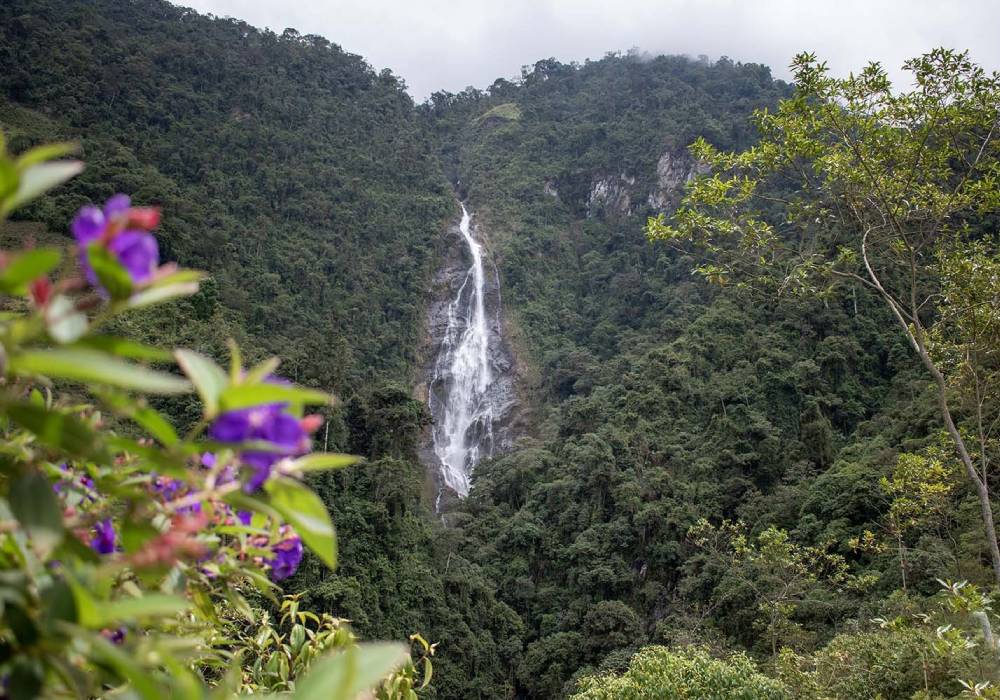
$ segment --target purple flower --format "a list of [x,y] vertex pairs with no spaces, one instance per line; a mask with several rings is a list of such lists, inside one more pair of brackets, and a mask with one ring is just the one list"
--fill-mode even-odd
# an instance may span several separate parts
[[208,434],[212,439],[226,443],[240,443],[248,441],[260,441],[269,443],[272,449],[265,451],[247,451],[242,454],[242,461],[254,470],[244,487],[247,492],[255,492],[269,477],[275,463],[285,457],[305,453],[309,447],[309,438],[298,418],[286,412],[287,404],[277,403],[230,411],[220,414],[211,427]]
[[109,250],[116,256],[121,264],[126,270],[134,283],[138,284],[146,281],[153,275],[159,264],[159,252],[156,240],[149,232],[134,230],[124,230],[111,239],[108,245]]
[[252,512],[244,510],[236,510],[236,516],[240,523],[245,526],[249,526],[251,522],[252,518]]
[[109,220],[118,215],[126,213],[131,207],[131,200],[129,196],[122,193],[117,193],[108,199],[105,204],[103,211],[104,216]]
[[71,225],[71,229],[77,241],[81,246],[85,246],[100,237],[106,226],[106,219],[103,212],[94,205],[86,205],[79,210]]
[[295,573],[303,557],[303,549],[301,540],[297,534],[292,534],[291,536],[272,546],[272,550],[275,554],[274,558],[267,562],[271,567],[271,576],[273,580],[278,581],[285,579]]
[[158,210],[150,209],[132,208],[130,198],[123,194],[116,194],[107,201],[103,209],[90,204],[81,208],[71,223],[71,229],[81,249],[81,265],[89,282],[97,287],[98,281],[88,258],[88,246],[103,242],[125,269],[135,284],[143,283],[151,277],[159,265],[159,252],[156,240],[147,230],[156,226],[159,217]]
[[90,547],[100,554],[110,554],[114,552],[116,548],[116,536],[111,519],[105,519],[96,524],[94,530],[95,533],[90,542]]

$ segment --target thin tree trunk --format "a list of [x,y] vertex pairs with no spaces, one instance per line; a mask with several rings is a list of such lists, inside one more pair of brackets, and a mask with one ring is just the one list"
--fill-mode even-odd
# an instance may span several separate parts
[[980,478],[960,432],[955,424],[948,405],[945,379],[933,362],[922,343],[914,339],[922,360],[932,375],[937,386],[939,407],[945,426],[955,445],[967,474],[974,485],[980,502],[981,513],[989,547],[995,583],[1000,588],[1000,553],[988,485],[985,473]]
[[[910,309],[906,310],[883,286],[868,257],[867,248],[867,238],[870,231],[866,231],[861,242],[862,257],[870,279],[893,313],[936,385],[940,412],[947,431],[952,439],[968,476],[976,489],[991,559],[995,585],[1000,586],[1000,553],[985,472],[980,478],[969,452],[951,414],[947,396],[947,384],[945,378],[932,359],[926,347],[923,328],[919,316],[919,307],[916,303],[915,294],[916,266],[911,254],[911,271]],[[912,327],[903,314],[909,315],[912,322]]]

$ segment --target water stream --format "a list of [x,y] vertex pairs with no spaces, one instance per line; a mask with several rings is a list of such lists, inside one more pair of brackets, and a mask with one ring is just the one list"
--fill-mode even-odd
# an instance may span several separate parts
[[444,485],[462,497],[469,493],[471,471],[480,458],[492,454],[494,447],[493,426],[504,406],[493,390],[496,376],[492,360],[491,344],[495,335],[490,326],[499,324],[499,303],[495,323],[487,316],[486,287],[482,245],[474,237],[470,213],[462,203],[462,217],[459,226],[471,263],[454,297],[447,306],[447,324],[434,367],[428,404],[435,421],[433,432],[433,449],[439,461]]

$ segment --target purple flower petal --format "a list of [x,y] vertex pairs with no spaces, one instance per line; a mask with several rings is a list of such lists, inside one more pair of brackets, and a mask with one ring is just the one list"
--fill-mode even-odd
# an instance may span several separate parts
[[130,196],[120,193],[114,195],[106,201],[103,212],[105,217],[110,220],[113,216],[126,212],[131,206],[131,201]]
[[106,218],[104,214],[98,207],[92,205],[88,205],[81,208],[71,224],[71,230],[78,243],[83,246],[96,239],[103,233],[106,225]]
[[222,442],[241,442],[247,439],[250,433],[249,414],[249,408],[221,413],[215,420],[209,430],[209,435],[212,439]]
[[285,413],[281,413],[275,416],[271,422],[265,427],[263,438],[282,448],[287,454],[292,454],[300,450],[306,435],[299,422],[295,417]]
[[268,561],[272,568],[271,575],[273,580],[280,581],[294,574],[300,564],[303,557],[303,549],[301,540],[297,535],[293,535],[273,546],[274,558]]
[[110,554],[114,552],[116,547],[116,536],[111,519],[106,519],[97,523],[94,529],[95,533],[90,542],[90,547],[100,554]]
[[118,234],[109,242],[108,247],[117,257],[119,261],[129,274],[134,283],[140,283],[150,279],[159,264],[159,255],[158,246],[155,238],[147,232],[135,230],[126,230]]

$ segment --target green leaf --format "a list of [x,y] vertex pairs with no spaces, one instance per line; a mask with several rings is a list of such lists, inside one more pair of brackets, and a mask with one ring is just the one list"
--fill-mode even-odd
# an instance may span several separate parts
[[22,170],[28,167],[66,156],[78,151],[78,144],[70,142],[43,144],[30,149],[21,154],[17,159],[16,164],[18,168]]
[[64,534],[62,511],[50,481],[39,473],[31,472],[18,479],[11,487],[9,497],[11,511],[22,526],[43,559],[62,541]]
[[149,594],[141,597],[120,599],[113,601],[103,601],[97,606],[93,617],[83,622],[89,627],[96,629],[108,627],[126,622],[133,622],[176,615],[190,609],[193,603],[181,597],[161,594]]
[[133,359],[157,362],[170,362],[173,358],[172,352],[122,338],[111,336],[90,336],[80,340],[75,345],[99,350],[122,357]]
[[314,453],[298,458],[291,462],[290,468],[299,472],[339,469],[355,464],[363,460],[361,457],[346,454],[326,453]]
[[20,174],[17,191],[6,199],[0,206],[0,216],[7,214],[23,204],[36,198],[45,192],[65,182],[81,172],[84,166],[82,162],[68,160],[36,164],[22,170]]
[[174,354],[178,364],[193,384],[203,403],[205,417],[209,418],[214,416],[217,412],[219,407],[219,399],[228,384],[228,379],[224,371],[210,359],[198,353],[187,350],[177,350]]
[[125,299],[132,295],[133,287],[132,279],[129,274],[112,252],[98,241],[89,245],[87,249],[87,257],[101,285],[115,301]]
[[332,569],[336,567],[337,546],[334,528],[325,505],[319,496],[299,481],[285,477],[270,479],[265,487],[271,506],[281,514],[285,521],[292,525],[303,541],[318,557]]
[[20,295],[25,293],[27,284],[32,281],[47,274],[57,267],[61,259],[61,252],[55,248],[46,247],[29,250],[19,254],[8,261],[7,265],[0,273],[0,290],[12,295]]
[[7,681],[7,690],[6,695],[12,700],[32,700],[40,695],[44,678],[42,668],[36,659],[23,657],[16,660],[12,666]]
[[363,692],[371,689],[405,662],[408,657],[408,651],[404,645],[396,643],[368,643],[324,657],[313,664],[305,678],[298,683],[293,696],[294,700],[354,700]]
[[190,282],[186,283],[152,287],[139,292],[128,298],[127,308],[134,309],[146,307],[175,299],[195,295],[199,290],[198,283]]
[[146,543],[160,534],[160,531],[149,522],[145,521],[126,520],[121,527],[121,538],[123,550],[127,553],[133,553],[140,550]]
[[107,392],[101,395],[102,400],[116,413],[130,418],[143,428],[165,446],[172,446],[180,440],[175,430],[168,420],[156,410],[125,395]]
[[19,178],[16,167],[10,160],[5,157],[0,148],[0,203],[17,190]]
[[174,450],[169,450],[159,447],[150,447],[124,437],[110,434],[106,439],[109,446],[118,451],[125,452],[141,457],[155,467],[156,471],[171,476],[184,477],[186,473],[186,456]]
[[97,459],[107,458],[100,436],[91,430],[89,426],[74,415],[47,409],[30,403],[9,404],[4,408],[11,420],[35,435],[40,442],[48,446],[72,455]]
[[170,374],[148,369],[139,365],[127,362],[107,353],[80,347],[66,347],[66,348],[24,351],[10,358],[9,367],[11,372],[22,375],[39,375],[105,385],[144,392],[160,394],[188,393],[192,387],[187,381]]
[[89,640],[93,649],[93,654],[114,670],[129,685],[129,689],[135,692],[144,700],[165,700],[171,696],[170,689],[145,670],[127,652],[97,635]]
[[243,384],[230,386],[220,395],[220,403],[223,410],[231,410],[272,403],[315,404],[331,404],[335,399],[330,395],[319,391],[281,384],[261,383],[257,384]]
[[77,623],[78,613],[76,603],[71,587],[64,580],[53,580],[49,585],[40,591],[40,596],[43,606],[43,615],[44,621],[50,633],[54,633],[58,628],[59,623],[67,622],[73,624]]
[[180,269],[157,279],[152,283],[151,287],[155,287],[170,286],[179,284],[194,283],[200,282],[208,277],[207,273],[203,271],[191,269]]

